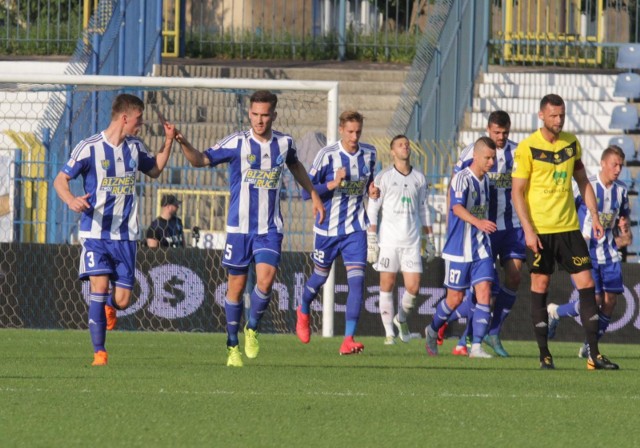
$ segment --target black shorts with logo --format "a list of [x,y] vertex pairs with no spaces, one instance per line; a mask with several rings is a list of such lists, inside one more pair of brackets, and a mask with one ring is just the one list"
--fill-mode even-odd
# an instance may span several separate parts
[[589,250],[584,238],[579,230],[549,234],[538,234],[542,247],[536,255],[528,246],[526,250],[527,262],[530,272],[535,273],[550,275],[554,272],[555,262],[565,270],[571,274],[577,273],[592,268]]

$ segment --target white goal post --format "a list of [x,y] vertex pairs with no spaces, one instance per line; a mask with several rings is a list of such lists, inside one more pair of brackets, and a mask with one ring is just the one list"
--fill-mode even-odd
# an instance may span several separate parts
[[[326,95],[326,139],[328,144],[338,140],[338,117],[339,113],[338,94],[338,82],[317,81],[254,79],[218,79],[191,77],[143,77],[121,76],[79,75],[61,75],[0,73],[0,91],[26,92],[45,91],[64,97],[65,89],[61,86],[85,86],[100,90],[101,87],[134,90],[138,88],[145,89],[219,89],[242,90],[311,91]],[[334,331],[335,275],[333,267],[323,291],[322,335],[326,337],[333,336]],[[39,131],[43,128],[42,121],[48,120],[47,126],[57,125],[59,107],[54,107],[54,112],[40,118],[40,124],[30,116],[30,124],[26,126],[29,132],[33,132],[38,138],[42,138]],[[12,131],[13,124],[2,123],[0,131]],[[13,117],[13,121],[19,121],[21,117]],[[64,100],[59,100],[57,104],[64,104]]]

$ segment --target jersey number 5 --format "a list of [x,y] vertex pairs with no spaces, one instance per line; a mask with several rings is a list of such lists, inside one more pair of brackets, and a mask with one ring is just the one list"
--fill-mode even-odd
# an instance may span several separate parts
[[232,246],[231,244],[228,244],[225,246],[225,250],[224,257],[226,260],[230,260],[232,256]]

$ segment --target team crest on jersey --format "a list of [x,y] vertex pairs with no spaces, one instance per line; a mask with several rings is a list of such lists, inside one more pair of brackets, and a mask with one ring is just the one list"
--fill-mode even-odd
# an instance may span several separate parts
[[129,162],[129,167],[133,169],[135,169],[137,167],[137,163],[136,160],[132,159]]
[[471,196],[473,200],[476,200],[478,196],[478,193],[476,191],[472,191]]
[[284,162],[284,158],[282,154],[279,154],[276,160],[276,164],[278,165],[282,165]]
[[104,170],[108,170],[110,166],[110,160],[101,160],[101,166]]
[[248,154],[246,158],[247,162],[251,165],[253,165],[256,161],[256,156],[253,154]]

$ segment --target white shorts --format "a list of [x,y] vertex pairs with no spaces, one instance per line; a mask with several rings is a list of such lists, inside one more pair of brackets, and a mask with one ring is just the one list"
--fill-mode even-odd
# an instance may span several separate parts
[[408,248],[400,247],[380,247],[380,251],[378,261],[373,267],[379,272],[391,272],[395,273],[399,272],[408,273],[422,273],[422,260],[419,247]]

